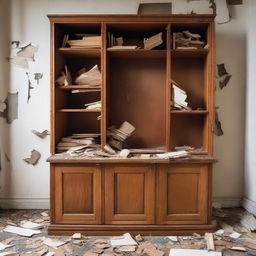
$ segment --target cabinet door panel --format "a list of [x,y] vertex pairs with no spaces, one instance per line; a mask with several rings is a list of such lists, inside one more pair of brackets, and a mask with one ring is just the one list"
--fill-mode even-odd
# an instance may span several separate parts
[[154,168],[147,166],[112,166],[106,168],[105,177],[105,202],[106,224],[150,224],[154,223],[154,210],[155,202],[154,198],[155,190],[155,173]]
[[101,170],[93,166],[89,166],[85,167],[79,166],[71,167],[73,166],[56,166],[55,169],[56,180],[55,178],[56,196],[55,200],[56,208],[56,223],[75,224],[101,224]]
[[158,223],[161,224],[207,224],[207,216],[208,206],[207,202],[208,196],[208,169],[199,165],[193,166],[174,166],[176,167],[164,166],[159,168],[158,191]]

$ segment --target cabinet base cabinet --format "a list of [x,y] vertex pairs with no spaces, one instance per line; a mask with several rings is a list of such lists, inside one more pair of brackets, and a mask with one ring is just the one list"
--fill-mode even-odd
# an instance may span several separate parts
[[57,164],[51,163],[51,224],[49,228],[49,234],[70,234],[77,232],[89,235],[114,235],[129,232],[133,234],[156,235],[167,235],[171,234],[182,235],[211,231],[215,228],[211,224],[211,164],[95,164]]

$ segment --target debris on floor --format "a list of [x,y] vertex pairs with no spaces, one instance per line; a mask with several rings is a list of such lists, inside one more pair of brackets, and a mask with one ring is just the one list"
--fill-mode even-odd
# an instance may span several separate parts
[[[256,233],[250,231],[248,226],[244,228],[244,218],[250,221],[254,217],[240,208],[227,209],[219,208],[213,210],[213,215],[217,224],[215,233],[196,234],[183,236],[142,236],[138,234],[134,236],[129,233],[119,236],[108,237],[104,236],[96,237],[91,237],[85,236],[80,233],[75,233],[69,236],[48,236],[47,231],[47,227],[49,223],[49,215],[48,211],[32,210],[24,210],[0,211],[0,256],[4,255],[37,256],[81,256],[124,256],[128,255],[135,256],[195,256],[243,256],[256,255]],[[28,234],[23,231],[29,230]],[[41,227],[39,229],[32,229]],[[23,236],[25,234],[30,236]]]

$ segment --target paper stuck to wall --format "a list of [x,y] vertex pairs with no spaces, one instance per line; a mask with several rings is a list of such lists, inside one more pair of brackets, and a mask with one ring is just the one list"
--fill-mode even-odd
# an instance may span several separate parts
[[41,156],[40,152],[39,152],[34,149],[34,150],[31,151],[31,156],[28,158],[22,159],[29,164],[33,165],[37,164]]
[[[18,92],[16,93],[8,93],[8,97],[6,98],[4,102],[2,102],[3,108],[2,106],[3,111],[0,110],[0,117],[1,117],[5,118],[8,124],[13,123],[11,122],[18,118]],[[7,107],[4,107],[4,103],[5,105]]]
[[48,135],[50,135],[50,132],[47,130],[45,130],[41,132],[35,130],[31,130],[33,131],[31,132],[40,138],[44,138]]
[[9,225],[2,231],[6,232],[13,233],[23,236],[28,237],[30,237],[35,234],[39,234],[42,232],[38,230],[34,230],[25,228],[17,227]]

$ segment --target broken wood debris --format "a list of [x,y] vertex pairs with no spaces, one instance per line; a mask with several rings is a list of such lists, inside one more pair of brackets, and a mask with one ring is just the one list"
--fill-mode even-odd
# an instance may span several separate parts
[[29,164],[34,165],[36,165],[38,162],[41,156],[40,152],[38,152],[38,151],[34,149],[34,150],[31,151],[31,156],[28,158],[22,159]]

